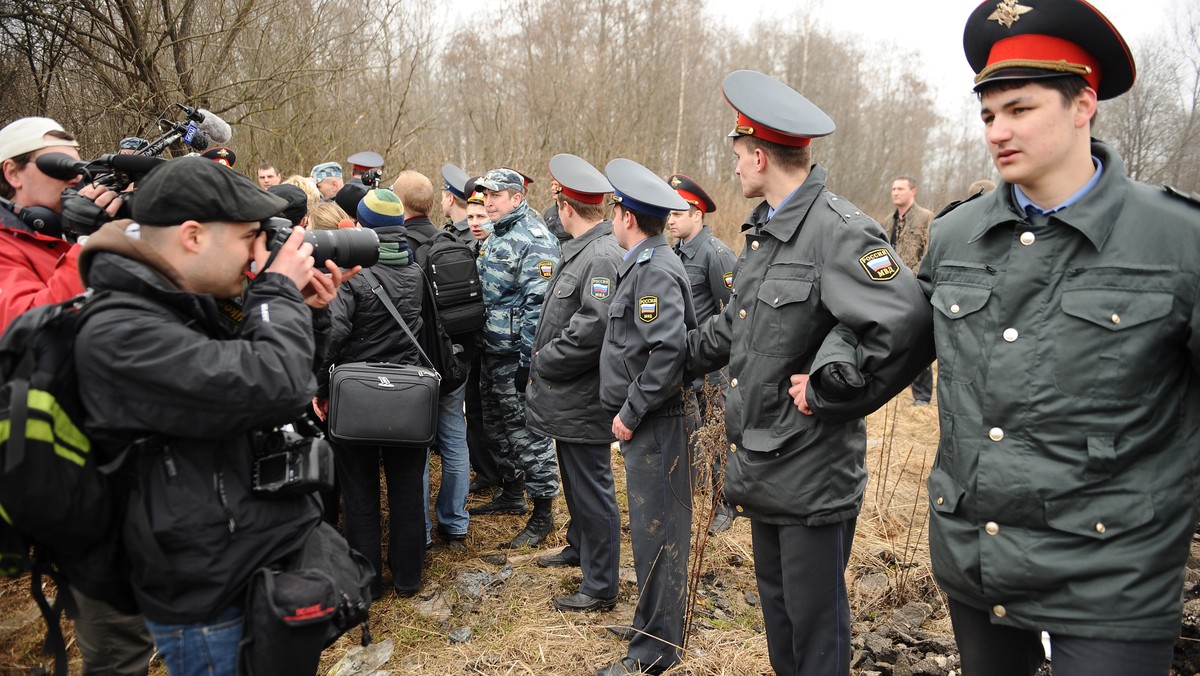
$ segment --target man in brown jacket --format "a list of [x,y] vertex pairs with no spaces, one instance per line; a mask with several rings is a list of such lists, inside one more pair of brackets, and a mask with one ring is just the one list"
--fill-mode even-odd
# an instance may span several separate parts
[[[909,268],[916,272],[928,246],[931,223],[934,217],[933,212],[915,203],[917,183],[914,178],[907,176],[897,176],[893,181],[891,191],[891,199],[895,209],[890,220],[884,219],[881,223],[884,227],[895,252]],[[919,374],[912,384],[913,406],[924,406],[930,403],[933,388],[932,367]]]

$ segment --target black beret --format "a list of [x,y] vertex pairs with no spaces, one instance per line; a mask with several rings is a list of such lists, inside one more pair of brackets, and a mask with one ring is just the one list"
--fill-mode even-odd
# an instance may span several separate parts
[[344,212],[352,217],[356,214],[359,204],[368,192],[368,188],[364,184],[351,182],[344,185],[333,198],[335,202]]
[[148,173],[139,184],[131,208],[132,218],[144,226],[174,226],[189,220],[199,221],[256,222],[275,216],[287,206],[287,200],[263,191],[247,177],[218,163],[202,157],[196,156],[176,159],[165,162]]

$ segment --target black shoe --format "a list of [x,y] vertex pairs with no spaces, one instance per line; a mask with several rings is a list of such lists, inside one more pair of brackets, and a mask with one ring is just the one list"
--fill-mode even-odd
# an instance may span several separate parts
[[444,547],[448,551],[462,553],[468,552],[468,548],[466,544],[465,536],[463,537],[446,539]]
[[613,597],[608,599],[593,597],[582,592],[553,598],[552,603],[557,610],[570,612],[574,611],[578,612],[591,611],[607,611],[615,607],[617,599]]
[[582,563],[577,559],[569,559],[563,556],[565,549],[559,553],[540,556],[536,560],[536,564],[540,567],[544,568],[563,567],[580,567]]
[[419,588],[407,589],[401,588],[397,586],[393,586],[394,590],[397,596],[404,598],[413,597],[419,590]]
[[468,509],[468,514],[476,516],[483,515],[506,514],[522,515],[528,512],[528,505],[525,498],[523,485],[519,482],[504,483],[504,489],[489,502],[483,505]]
[[606,627],[606,628],[609,633],[625,641],[631,641],[637,634],[636,630],[629,626],[614,625]]
[[709,535],[714,535],[729,530],[732,526],[735,518],[722,508],[719,507],[708,530]]
[[618,662],[595,672],[595,676],[621,676],[645,674],[656,675],[661,674],[666,671],[669,667],[654,665],[643,665],[637,661],[629,657],[625,657]]
[[553,528],[553,515],[552,511],[553,497],[548,498],[534,498],[534,509],[524,529],[503,548],[515,549],[525,546],[534,547],[538,545],[546,538]]

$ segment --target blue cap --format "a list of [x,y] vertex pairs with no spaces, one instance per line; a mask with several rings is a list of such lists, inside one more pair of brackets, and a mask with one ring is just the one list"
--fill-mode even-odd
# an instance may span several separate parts
[[645,167],[629,159],[619,158],[611,161],[606,165],[605,175],[613,187],[612,203],[620,205],[627,209],[653,217],[664,218],[668,217],[671,211],[687,211],[689,207],[688,203],[660,177]]
[[478,189],[497,191],[509,189],[524,193],[525,183],[521,174],[515,170],[504,168],[498,168],[489,171],[475,182]]
[[459,167],[453,164],[448,163],[443,165],[441,172],[443,179],[443,184],[442,189],[449,192],[457,197],[461,199],[467,199],[466,184],[470,178],[466,172]]
[[315,183],[319,183],[325,179],[330,177],[343,178],[342,167],[336,162],[328,162],[316,165],[312,169],[311,176]]

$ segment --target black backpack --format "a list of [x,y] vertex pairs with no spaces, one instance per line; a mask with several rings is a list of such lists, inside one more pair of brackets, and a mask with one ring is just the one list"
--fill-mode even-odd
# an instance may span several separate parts
[[481,286],[476,265],[476,255],[470,246],[448,231],[441,230],[431,237],[410,230],[408,236],[418,244],[415,252],[416,262],[421,266],[432,289],[432,297],[445,330],[451,337],[456,338],[479,331],[484,327],[486,317]]
[[[56,672],[66,674],[65,648],[58,622],[60,613],[74,614],[70,591],[60,571],[83,558],[106,538],[111,538],[116,509],[108,477],[120,467],[127,452],[103,464],[82,428],[84,413],[78,387],[74,357],[75,337],[86,319],[99,309],[117,307],[141,307],[164,313],[164,306],[125,292],[88,292],[68,301],[33,308],[17,317],[0,338],[0,487],[0,574],[11,578],[32,570],[34,595],[47,624],[47,650],[56,656]],[[41,592],[41,576],[51,577],[58,587],[57,599],[52,606]]]

